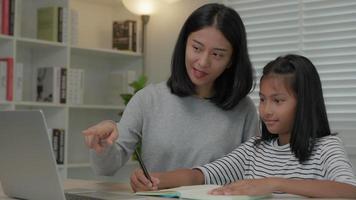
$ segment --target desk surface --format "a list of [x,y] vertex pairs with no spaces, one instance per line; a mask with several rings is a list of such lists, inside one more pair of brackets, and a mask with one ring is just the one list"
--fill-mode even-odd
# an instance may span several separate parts
[[[95,181],[79,180],[67,179],[64,183],[64,189],[93,189],[103,191],[115,191],[128,192],[132,191],[129,185],[130,184],[123,184],[108,182],[99,181]],[[299,200],[304,199],[308,199],[306,198],[302,198],[297,196],[281,195],[276,195],[271,198],[271,199],[288,200],[297,199]],[[8,197],[4,194],[0,183],[0,200],[12,200],[14,199]],[[151,200],[155,200],[160,199],[162,200],[164,198],[149,197],[146,199]],[[319,200],[315,198],[314,198],[313,200]],[[335,200],[341,200],[339,199],[334,199]],[[332,199],[328,199],[328,200],[332,200]]]

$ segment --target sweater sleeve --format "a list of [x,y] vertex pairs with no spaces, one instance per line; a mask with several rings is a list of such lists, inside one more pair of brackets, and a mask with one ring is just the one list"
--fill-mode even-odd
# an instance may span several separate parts
[[125,109],[120,121],[117,125],[119,136],[115,144],[105,149],[103,153],[99,154],[92,150],[90,150],[90,155],[91,159],[92,167],[95,173],[99,175],[114,175],[128,160],[134,151],[135,147],[139,140],[142,136],[143,118],[144,112],[145,99],[147,100],[148,91],[151,86],[147,86],[145,89],[141,90],[135,94],[129,102]]

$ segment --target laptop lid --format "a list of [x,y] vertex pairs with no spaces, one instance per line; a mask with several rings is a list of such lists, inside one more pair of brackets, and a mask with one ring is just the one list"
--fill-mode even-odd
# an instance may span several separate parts
[[0,179],[4,193],[9,197],[13,197],[26,199],[49,200],[65,200],[63,189],[59,177],[55,160],[47,131],[48,130],[43,113],[40,111],[20,111],[0,111]]

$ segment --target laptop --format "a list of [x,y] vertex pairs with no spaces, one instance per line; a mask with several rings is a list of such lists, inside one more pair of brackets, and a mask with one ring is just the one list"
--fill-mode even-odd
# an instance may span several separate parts
[[121,194],[114,192],[87,191],[82,189],[76,191],[72,189],[70,192],[64,192],[57,169],[56,163],[52,149],[49,135],[47,132],[48,128],[44,116],[42,112],[37,110],[18,110],[14,111],[0,111],[0,180],[4,193],[10,197],[24,199],[49,200],[69,200],[92,199],[144,199],[144,197],[135,196],[131,193]]

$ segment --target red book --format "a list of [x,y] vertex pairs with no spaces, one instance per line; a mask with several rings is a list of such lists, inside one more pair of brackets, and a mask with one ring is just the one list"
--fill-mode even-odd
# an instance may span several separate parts
[[9,25],[10,19],[10,0],[1,0],[2,2],[2,12],[1,21],[2,19],[1,28],[1,33],[7,35],[9,35],[10,31],[10,23]]
[[13,101],[13,93],[14,93],[13,89],[14,85],[13,86],[14,74],[14,59],[10,57],[8,58],[2,58],[0,59],[1,61],[5,61],[7,64],[7,79],[6,85],[7,83],[6,90],[6,100],[9,101]]

